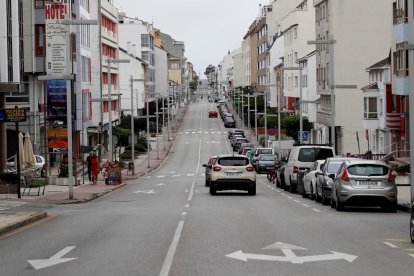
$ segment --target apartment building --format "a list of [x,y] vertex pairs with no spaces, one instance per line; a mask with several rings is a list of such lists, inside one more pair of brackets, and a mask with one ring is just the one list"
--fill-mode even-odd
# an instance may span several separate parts
[[257,92],[257,78],[258,74],[257,63],[257,55],[256,53],[257,47],[256,20],[254,20],[250,26],[247,32],[243,38],[245,44],[245,54],[246,74],[247,86],[251,88],[253,91]]
[[255,28],[257,43],[256,41],[257,69],[257,91],[263,93],[268,91],[267,85],[269,82],[270,74],[269,69],[268,38],[268,25],[266,16],[272,9],[272,5],[266,5],[260,8],[260,16],[256,20],[256,30]]
[[[23,1],[9,0],[0,0],[0,7],[0,60],[3,60],[0,64],[0,108],[6,108],[9,103],[19,102],[19,100],[11,101],[7,100],[6,98],[18,96],[14,93],[21,91],[20,83],[23,79],[23,70],[24,66],[23,61]],[[9,155],[14,155],[16,146],[8,148],[9,144],[16,144],[15,133],[11,130],[8,138],[6,122],[0,122],[0,169],[5,169],[8,150],[9,150]],[[25,103],[28,104],[28,93],[25,91]],[[8,141],[13,142],[15,143],[8,143]]]
[[[382,57],[386,56],[390,52],[392,25],[388,23],[392,21],[392,12],[390,12],[391,0],[368,0],[364,1],[354,0],[343,1],[323,0],[314,0],[313,4],[315,8],[316,40],[331,40],[334,44],[328,45],[324,44],[316,45],[316,60],[317,92],[320,97],[321,103],[318,108],[316,128],[327,134],[324,142],[336,141],[335,145],[336,153],[342,155],[349,153],[356,153],[367,150],[367,142],[356,138],[365,131],[362,124],[363,112],[363,95],[360,89],[366,85],[365,69],[376,62]],[[334,92],[335,98],[331,99],[331,87],[335,87]],[[330,136],[330,129],[333,125],[334,140]],[[358,88],[352,88],[348,85],[354,85]],[[331,100],[333,100],[333,110],[331,106]]]

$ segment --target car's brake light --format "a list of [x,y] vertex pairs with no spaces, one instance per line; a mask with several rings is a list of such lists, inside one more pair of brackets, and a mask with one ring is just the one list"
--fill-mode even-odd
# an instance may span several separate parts
[[256,157],[260,155],[258,154],[257,152],[254,156]]
[[221,169],[221,167],[219,166],[214,166],[213,169],[213,171],[220,171]]
[[344,182],[345,181],[349,182],[349,177],[347,171],[348,170],[344,170],[344,171],[341,176],[341,178]]
[[246,166],[246,170],[250,172],[254,171],[254,168],[252,166],[248,166],[247,168]]
[[294,165],[293,172],[294,174],[298,174],[299,172],[299,168],[295,166]]
[[388,182],[394,182],[396,177],[393,173],[393,171],[391,170],[389,170],[388,178]]

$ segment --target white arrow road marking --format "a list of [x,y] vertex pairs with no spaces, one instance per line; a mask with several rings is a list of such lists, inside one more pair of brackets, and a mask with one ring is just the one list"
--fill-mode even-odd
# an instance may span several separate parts
[[306,248],[300,247],[293,245],[292,245],[285,243],[279,242],[277,242],[273,244],[263,248],[263,250],[274,250],[289,249],[294,250],[292,249],[299,250],[307,250]]
[[164,186],[166,184],[162,183],[158,183],[160,184],[155,184],[155,186]]
[[414,254],[410,254],[408,255],[414,258]]
[[189,141],[187,141],[186,144],[189,144]]
[[280,242],[278,242],[263,248],[264,250],[268,249],[273,250],[281,250],[284,256],[276,256],[270,255],[254,254],[244,253],[240,250],[226,255],[226,257],[233,258],[239,260],[245,261],[252,260],[263,260],[274,261],[289,262],[293,264],[302,264],[307,262],[311,262],[333,260],[345,260],[349,262],[353,262],[359,256],[356,256],[339,252],[331,251],[331,254],[316,255],[310,256],[297,256],[292,250],[306,250],[308,249]]
[[135,191],[134,194],[142,193],[147,194],[153,194],[157,192],[153,190],[145,190],[143,191]]
[[63,256],[67,254],[75,248],[77,246],[69,246],[60,251],[48,259],[32,260],[28,260],[28,261],[32,266],[33,268],[37,270],[56,265],[62,263],[70,261],[77,259],[78,258],[62,258]]

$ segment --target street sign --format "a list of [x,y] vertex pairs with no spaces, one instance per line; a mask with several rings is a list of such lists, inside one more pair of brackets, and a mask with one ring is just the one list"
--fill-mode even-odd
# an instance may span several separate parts
[[[309,131],[302,131],[302,140],[304,141],[308,141],[309,139]],[[300,139],[300,132],[299,130],[297,134],[298,140],[299,141]]]
[[12,109],[0,109],[0,122],[21,122],[26,121],[26,109],[20,108],[14,108]]

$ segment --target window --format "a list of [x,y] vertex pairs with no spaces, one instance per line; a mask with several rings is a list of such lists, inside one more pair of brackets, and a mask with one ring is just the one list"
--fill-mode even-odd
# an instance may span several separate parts
[[375,97],[365,97],[364,100],[364,119],[376,119],[378,118],[377,105],[377,98]]
[[401,43],[396,45],[396,53],[395,51],[393,55],[394,57],[394,62],[393,67],[394,65],[394,71],[397,76],[402,77],[408,76],[408,50],[404,49],[404,43]]
[[50,2],[50,0],[34,0],[34,7],[37,8],[43,8],[45,4],[45,2]]
[[149,47],[150,43],[149,45],[149,35],[147,34],[141,34],[141,47]]

